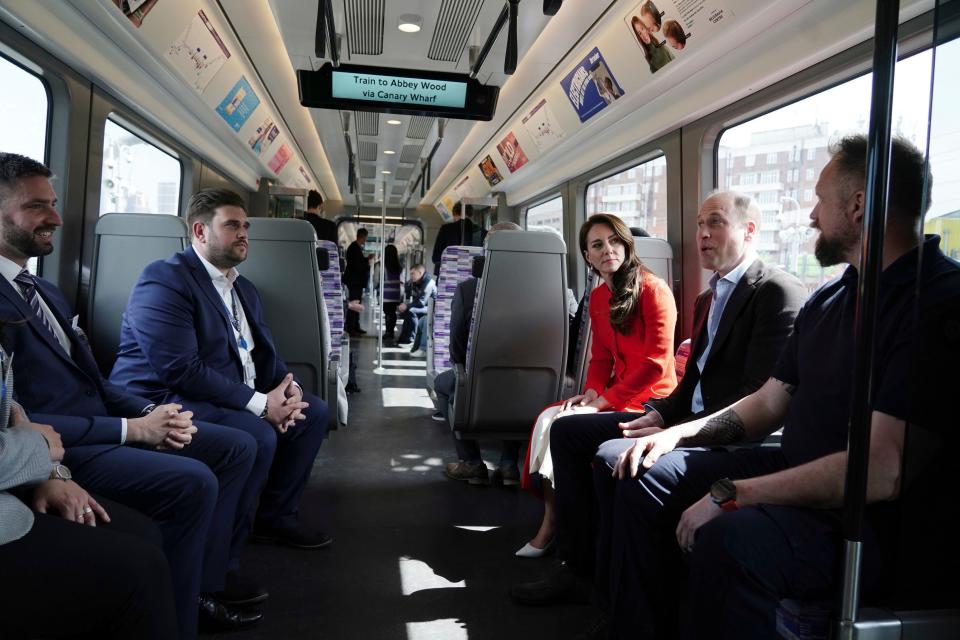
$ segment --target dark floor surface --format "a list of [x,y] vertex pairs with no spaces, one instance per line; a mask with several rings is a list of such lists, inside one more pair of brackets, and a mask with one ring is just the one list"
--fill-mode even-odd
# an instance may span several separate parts
[[[350,425],[332,433],[322,448],[302,503],[302,521],[332,533],[335,542],[326,550],[302,551],[267,545],[249,545],[244,555],[243,571],[270,591],[261,625],[243,632],[205,636],[242,639],[291,638],[414,640],[500,640],[516,638],[571,638],[588,626],[595,613],[585,604],[530,609],[514,605],[506,593],[513,582],[539,577],[554,568],[554,558],[527,560],[512,555],[535,532],[542,510],[540,502],[524,492],[496,487],[477,487],[444,478],[442,466],[456,457],[447,425],[429,419],[434,409],[423,406],[427,400],[422,366],[402,366],[416,359],[393,348],[383,356],[387,370],[409,375],[374,374],[377,339],[366,337],[352,342],[358,353],[358,381],[363,393],[350,396]],[[489,466],[497,462],[498,449],[493,442],[483,450]],[[487,531],[462,529],[457,526],[496,527]]]

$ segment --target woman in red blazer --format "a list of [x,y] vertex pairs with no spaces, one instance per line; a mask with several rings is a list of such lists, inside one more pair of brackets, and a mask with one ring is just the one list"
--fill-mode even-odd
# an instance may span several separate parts
[[543,477],[544,517],[537,535],[516,553],[523,557],[538,557],[544,554],[552,542],[554,533],[553,470],[549,447],[549,427],[557,417],[574,413],[605,411],[642,411],[642,404],[651,398],[668,396],[677,384],[673,357],[674,336],[677,314],[674,298],[667,284],[644,267],[635,253],[633,236],[623,221],[613,215],[597,214],[590,217],[579,230],[579,245],[585,260],[602,280],[591,295],[589,306],[592,336],[591,360],[583,393],[546,409],[537,420],[531,435],[523,481],[524,488],[531,488],[531,475],[537,473]]

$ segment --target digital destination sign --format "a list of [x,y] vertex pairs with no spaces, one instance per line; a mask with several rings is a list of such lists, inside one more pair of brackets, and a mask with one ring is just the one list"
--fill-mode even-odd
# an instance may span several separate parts
[[387,76],[335,70],[332,73],[332,87],[331,94],[333,98],[379,102],[389,102],[405,105],[419,105],[449,107],[462,109],[466,103],[467,83],[448,80],[437,80],[422,78]]
[[456,119],[491,120],[494,113],[500,87],[483,85],[474,78],[460,74],[350,65],[334,67],[329,63],[317,71],[297,70],[301,105],[313,108],[343,109],[444,117]]

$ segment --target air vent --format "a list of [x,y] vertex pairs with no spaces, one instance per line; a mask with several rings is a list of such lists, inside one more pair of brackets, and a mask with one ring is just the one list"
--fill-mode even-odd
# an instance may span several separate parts
[[405,185],[399,184],[395,184],[391,192],[393,196],[394,195],[401,195],[404,193],[405,189]]
[[371,204],[375,202],[375,197],[372,195],[367,195],[369,196],[364,196],[362,200],[366,203],[371,203]]
[[344,0],[344,7],[346,19],[346,32],[350,55],[381,55],[383,51],[384,13],[385,0]]
[[356,124],[356,130],[358,135],[373,136],[379,135],[379,114],[375,113],[361,112],[354,112]]
[[422,145],[404,145],[399,158],[399,162],[403,164],[413,164],[418,161],[422,149]]
[[426,139],[430,132],[433,124],[434,118],[422,116],[416,116],[411,118],[411,121],[407,131],[406,137],[412,139]]
[[442,0],[440,9],[428,52],[428,58],[432,60],[458,63],[480,11],[483,0]]
[[376,174],[376,169],[375,165],[361,164],[360,167],[360,177],[363,179],[371,179],[375,178]]
[[394,174],[396,181],[408,181],[410,178],[413,171],[413,167],[398,167]]
[[361,192],[364,194],[375,193],[376,189],[376,185],[372,183],[362,182],[361,185]]
[[359,141],[358,146],[358,156],[360,161],[371,162],[376,162],[377,158],[377,144],[373,142]]

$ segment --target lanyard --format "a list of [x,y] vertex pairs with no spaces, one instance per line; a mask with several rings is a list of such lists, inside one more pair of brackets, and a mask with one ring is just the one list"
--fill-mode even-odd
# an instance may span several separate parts
[[230,314],[230,322],[236,332],[239,349],[248,350],[249,346],[242,334],[241,330],[241,326],[236,293],[233,287],[231,285],[230,289],[232,308],[227,307]]

